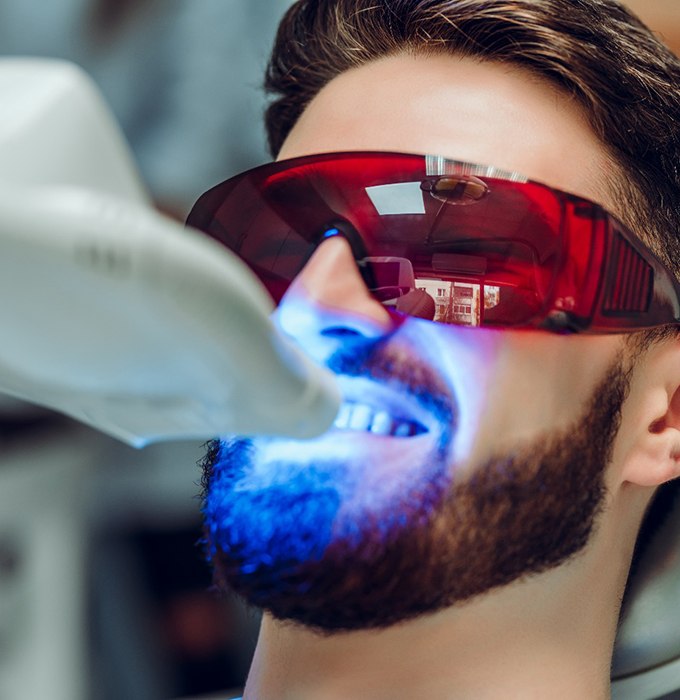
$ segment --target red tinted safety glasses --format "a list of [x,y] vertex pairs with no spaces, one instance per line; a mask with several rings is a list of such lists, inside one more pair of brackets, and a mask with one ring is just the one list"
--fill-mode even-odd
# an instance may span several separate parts
[[626,332],[680,321],[680,283],[639,238],[597,204],[497,168],[452,161],[442,157],[379,152],[347,152],[308,156],[264,165],[227,180],[200,196],[186,222],[226,245],[246,262],[278,302],[316,249],[327,237],[341,235],[348,240],[366,285],[374,298],[397,311],[449,324],[513,328],[530,327],[559,332]]

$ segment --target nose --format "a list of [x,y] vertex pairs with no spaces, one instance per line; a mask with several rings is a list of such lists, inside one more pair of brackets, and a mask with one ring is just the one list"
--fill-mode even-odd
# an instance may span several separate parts
[[347,240],[341,236],[333,236],[321,244],[295,279],[282,300],[277,313],[278,321],[284,331],[293,336],[301,339],[305,336],[323,336],[330,339],[352,336],[367,338],[376,338],[390,333],[395,328],[395,323],[386,308],[371,296],[362,278]]

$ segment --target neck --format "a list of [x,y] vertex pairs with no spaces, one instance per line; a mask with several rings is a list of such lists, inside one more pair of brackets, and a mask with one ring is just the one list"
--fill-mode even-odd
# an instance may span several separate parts
[[621,546],[621,531],[615,525],[601,527],[585,551],[571,561],[551,571],[496,590],[467,603],[380,631],[363,631],[321,636],[301,626],[278,622],[265,614],[244,696],[244,700],[344,700],[361,697],[370,700],[394,700],[419,697],[473,698],[491,700],[512,697],[604,700],[610,697],[610,664],[621,598],[632,553],[632,545]]
[[552,697],[559,688],[565,697],[603,700],[609,696],[609,670],[617,611],[613,604],[605,613],[590,594],[570,600],[562,598],[563,610],[555,609],[554,600],[546,601],[546,592],[556,589],[543,576],[483,597],[476,601],[381,631],[362,631],[322,637],[306,629],[280,623],[265,615],[245,695],[246,700],[312,700],[337,700],[351,698],[390,699],[424,697],[469,698]]

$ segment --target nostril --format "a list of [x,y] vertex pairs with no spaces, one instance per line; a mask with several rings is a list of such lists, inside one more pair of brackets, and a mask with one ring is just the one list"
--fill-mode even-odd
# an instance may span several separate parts
[[325,337],[341,339],[342,338],[355,338],[363,336],[359,331],[344,327],[330,327],[322,330],[320,334]]

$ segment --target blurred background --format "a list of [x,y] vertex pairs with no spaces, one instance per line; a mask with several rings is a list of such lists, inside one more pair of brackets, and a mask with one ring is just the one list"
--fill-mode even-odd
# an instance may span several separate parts
[[[52,700],[166,700],[170,698],[231,697],[242,687],[256,639],[259,614],[210,590],[210,572],[201,555],[199,501],[201,444],[180,442],[134,450],[59,416],[0,396],[0,700],[48,697]],[[0,0],[0,54],[67,58],[79,64],[94,78],[115,114],[135,154],[142,175],[158,207],[182,219],[200,192],[230,175],[267,160],[261,116],[265,98],[259,87],[276,26],[290,0]],[[676,0],[630,0],[629,4],[676,52],[680,51],[680,3]]]

